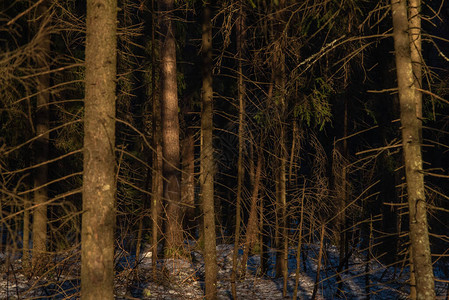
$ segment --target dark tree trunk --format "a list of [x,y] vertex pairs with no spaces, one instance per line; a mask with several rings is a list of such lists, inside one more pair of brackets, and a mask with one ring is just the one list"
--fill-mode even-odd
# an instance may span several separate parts
[[243,9],[243,1],[239,1],[239,15],[236,21],[236,33],[238,65],[238,102],[239,112],[238,145],[237,180],[236,211],[236,222],[234,238],[234,242],[233,261],[231,277],[231,285],[233,300],[237,299],[236,283],[238,275],[238,254],[240,239],[241,215],[241,210],[242,194],[244,174],[245,172],[243,165],[244,128],[245,117],[244,119],[245,111],[245,86],[243,78],[243,71],[242,64],[244,45],[245,35],[244,31],[245,25],[245,19]]
[[185,137],[183,138],[182,145],[182,194],[182,203],[184,207],[185,213],[184,222],[184,226],[191,237],[189,238],[196,238],[194,233],[196,221],[195,220],[195,194],[194,159],[195,161],[194,144],[195,140],[194,134],[194,130],[191,128],[187,128]]
[[285,36],[286,32],[281,24],[285,17],[284,9],[286,5],[286,0],[280,0],[276,11],[277,23],[275,24],[273,33],[276,38],[276,49],[273,55],[272,69],[275,86],[275,92],[278,96],[278,101],[276,105],[279,119],[277,120],[279,140],[278,141],[279,146],[277,152],[277,161],[278,165],[277,176],[276,211],[277,217],[275,246],[276,248],[276,277],[283,277],[283,295],[285,298],[287,291],[288,267],[287,265],[288,253],[288,232],[287,228],[288,224],[287,215],[287,189],[286,185],[287,177],[287,163],[288,159],[287,144],[287,125],[285,119],[287,110],[286,87],[286,69],[285,52],[286,46],[285,42],[286,38]]
[[[35,169],[34,178],[34,187],[38,189],[34,193],[34,203],[37,207],[33,211],[32,237],[33,241],[32,262],[32,266],[35,272],[41,273],[45,259],[47,239],[47,211],[48,191],[47,187],[40,187],[48,182],[48,165],[44,164]],[[47,161],[49,153],[49,108],[48,104],[50,99],[49,86],[50,88],[50,76],[48,72],[39,76],[37,80],[37,91],[38,89],[36,108],[36,135],[42,135],[36,141],[34,145],[35,163],[39,164]],[[36,63],[40,72],[45,72],[50,69],[49,62],[51,41],[49,33],[44,29],[48,26],[49,20],[49,3],[46,0],[37,7],[37,14],[42,18],[37,30],[44,33],[37,43],[37,47],[40,51],[36,55],[37,59]]]
[[153,147],[152,162],[151,212],[151,242],[152,266],[153,274],[156,274],[157,269],[158,251],[159,238],[162,236],[162,225],[161,219],[163,188],[163,180],[162,176],[163,162],[162,155],[161,132],[161,105],[160,96],[157,88],[159,85],[157,73],[156,56],[156,45],[157,41],[155,37],[156,27],[156,15],[154,5],[156,0],[151,0],[151,11],[152,15],[151,22],[151,60],[152,64],[151,69],[151,92],[152,114],[152,128],[153,138],[152,143]]
[[[257,216],[259,204],[259,193],[261,177],[262,169],[262,152],[260,149],[258,152],[258,157],[255,174],[254,183],[251,199],[250,207],[250,211],[248,221],[246,235],[246,239],[244,245],[244,250],[242,259],[241,264],[241,273],[243,277],[246,272],[248,256],[254,244],[257,240],[258,230],[258,216]],[[263,145],[259,146],[263,148]]]
[[217,298],[217,272],[216,249],[216,234],[214,204],[214,172],[213,129],[213,100],[212,77],[212,35],[211,12],[208,2],[206,0],[203,12],[202,38],[203,72],[201,132],[202,137],[201,150],[201,200],[203,216],[205,245],[204,253],[205,261],[205,273],[206,299],[211,300]]

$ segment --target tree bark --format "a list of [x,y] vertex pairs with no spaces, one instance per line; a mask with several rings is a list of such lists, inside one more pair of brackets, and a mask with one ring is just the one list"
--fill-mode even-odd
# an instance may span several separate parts
[[[421,52],[422,48],[421,37],[421,19],[420,15],[421,5],[421,0],[409,0],[409,28],[410,44],[412,67],[415,87],[422,88],[422,63]],[[417,299],[416,292],[416,278],[415,269],[413,263],[413,251],[411,247],[410,248],[409,262],[410,266],[410,299],[414,300]],[[422,94],[419,92],[415,94],[416,115],[420,123],[422,117]],[[420,128],[419,133],[419,141],[422,142],[422,131]]]
[[337,280],[338,284],[336,297],[341,297],[343,285],[341,274],[347,267],[349,243],[347,229],[347,219],[346,206],[348,202],[348,164],[348,146],[347,142],[348,124],[348,97],[345,93],[343,100],[344,111],[343,116],[343,130],[342,139],[343,137],[342,145],[334,145],[334,150],[336,154],[334,158],[334,164],[336,164],[334,179],[334,186],[335,194],[338,205],[337,209],[338,213],[336,221],[339,235],[338,239],[339,249],[339,266],[337,270]]
[[420,139],[420,134],[422,126],[421,121],[417,116],[422,113],[417,111],[417,102],[420,95],[413,70],[413,64],[410,45],[411,41],[410,36],[416,36],[408,30],[412,27],[408,20],[407,11],[407,4],[405,0],[392,0],[393,32],[399,96],[401,113],[402,137],[402,143],[404,155],[409,211],[410,236],[412,251],[412,259],[415,271],[417,299],[435,299],[434,281],[429,240],[425,193],[424,178],[422,171],[422,159]]
[[[30,213],[29,208],[31,203],[29,197],[29,195],[25,195],[24,200],[24,205],[23,226],[23,245],[22,254],[22,267],[25,272],[28,272],[30,267],[30,253],[29,249],[30,225]],[[0,249],[2,245],[0,242]]]
[[[151,221],[152,226],[151,230],[152,234],[151,235],[152,239],[151,241],[152,263],[153,274],[156,274],[157,268],[158,250],[159,238],[162,233],[162,228],[160,218],[161,213],[162,209],[163,187],[162,169],[163,167],[162,152],[162,147],[160,141],[159,133],[156,134],[158,135],[154,135],[154,146],[155,152],[153,155],[153,169],[151,205]],[[156,117],[160,119],[160,111],[159,113],[159,117]],[[154,116],[158,115],[156,113]]]
[[287,178],[287,163],[288,159],[287,146],[287,134],[285,121],[287,104],[286,101],[286,66],[284,50],[285,50],[285,36],[286,32],[282,24],[285,17],[283,11],[286,6],[286,0],[280,0],[276,11],[277,23],[274,27],[277,46],[274,55],[273,53],[272,69],[276,91],[278,98],[277,108],[278,112],[279,140],[278,155],[277,188],[276,198],[277,224],[278,231],[276,232],[277,236],[275,243],[276,249],[276,277],[283,277],[283,295],[285,298],[287,291],[287,286],[288,272],[287,263],[288,257],[287,200],[286,184]]
[[286,140],[286,124],[284,124],[282,116],[285,116],[286,107],[284,91],[285,89],[285,63],[283,54],[279,54],[278,58],[279,74],[275,74],[276,85],[279,90],[280,95],[279,114],[279,142],[278,161],[279,165],[278,174],[278,181],[277,185],[278,189],[276,204],[279,224],[278,227],[279,230],[276,245],[277,250],[276,261],[276,276],[283,276],[284,282],[283,294],[286,296],[286,282],[288,275],[287,263],[288,247],[287,212],[287,197],[286,190],[287,162],[288,158]]
[[240,239],[241,213],[241,208],[244,171],[243,162],[244,127],[245,101],[245,86],[243,78],[243,71],[242,64],[243,54],[245,35],[244,31],[245,23],[245,19],[243,9],[243,1],[239,1],[239,15],[236,24],[238,68],[238,93],[239,117],[238,140],[237,184],[236,207],[236,222],[234,238],[234,246],[232,267],[231,280],[231,285],[233,300],[237,299],[236,283],[238,274],[238,255]]
[[[422,48],[421,35],[421,17],[420,13],[421,9],[421,0],[409,0],[409,27],[410,45],[412,65],[415,86],[418,88],[422,88],[422,59],[421,52]],[[418,91],[415,95],[416,110],[416,114],[418,119],[422,119],[422,93]]]
[[[261,178],[262,168],[262,150],[259,149],[258,154],[258,158],[256,166],[254,182],[250,205],[250,211],[247,228],[243,255],[241,263],[241,272],[242,276],[245,276],[247,264],[248,259],[250,251],[254,244],[257,240],[258,230],[258,218],[257,214],[259,205],[259,191]],[[259,146],[263,148],[263,145]]]
[[204,251],[205,265],[205,273],[206,299],[211,300],[217,298],[217,272],[216,249],[216,237],[214,203],[214,169],[213,146],[213,99],[212,76],[212,32],[210,3],[207,1],[204,3],[202,31],[203,78],[202,95],[201,133],[202,138],[201,149],[201,200],[204,222],[204,229],[205,247]]
[[177,86],[176,41],[174,35],[174,28],[172,22],[174,0],[159,0],[159,7],[163,15],[161,19],[162,30],[161,66],[162,76],[162,139],[163,165],[164,191],[163,195],[166,201],[166,226],[165,230],[166,246],[165,253],[168,257],[182,254],[183,233],[182,228],[182,210],[180,206],[181,196],[180,153],[178,103]]
[[116,90],[116,55],[117,43],[116,39],[117,23],[117,0],[87,0],[86,74],[85,79],[84,148],[83,201],[82,232],[81,267],[81,293],[83,299],[114,299],[114,231],[115,221],[116,167],[114,150],[115,148],[115,112]]
[[320,279],[320,273],[322,265],[322,260],[324,248],[324,242],[325,228],[325,224],[321,224],[320,239],[320,246],[318,254],[317,263],[317,268],[316,273],[314,286],[311,298],[311,300],[315,300],[318,291]]
[[[287,290],[288,268],[287,269],[288,252],[287,205],[286,180],[286,164],[287,160],[286,141],[286,129],[281,120],[280,129],[280,135],[278,159],[279,166],[278,173],[276,208],[277,214],[277,236],[275,245],[276,247],[276,277],[283,277],[283,296],[286,297]],[[280,111],[284,111],[285,106],[281,103]]]
[[156,37],[155,39],[156,24],[155,19],[156,17],[154,5],[155,0],[152,0],[151,5],[152,21],[151,44],[151,58],[152,62],[151,83],[152,112],[153,150],[154,148],[153,157],[152,184],[151,207],[151,238],[152,266],[153,275],[157,273],[157,268],[158,250],[159,238],[162,233],[161,219],[160,216],[162,208],[163,188],[163,179],[162,175],[163,163],[162,155],[161,132],[161,105],[160,96],[157,92],[156,59]]
[[[48,182],[48,165],[44,164],[35,169],[34,178],[34,187],[38,189],[34,193],[34,203],[37,207],[33,211],[32,237],[33,241],[32,260],[32,268],[38,273],[42,271],[46,251],[47,237],[47,211],[48,191],[47,187],[38,188]],[[50,98],[49,88],[50,84],[50,75],[49,73],[38,76],[37,80],[37,91],[38,89],[36,108],[36,136],[42,135],[36,141],[34,145],[35,161],[36,164],[42,163],[48,161],[49,149],[49,135],[48,131],[50,127],[49,120],[49,107],[48,105]],[[49,20],[49,3],[45,0],[37,7],[37,14],[42,17],[38,30],[43,34],[37,43],[37,48],[39,52],[36,55],[36,64],[40,71],[44,72],[50,69],[49,63],[51,39],[45,28],[48,24]]]
[[194,147],[194,130],[191,128],[187,128],[185,137],[183,138],[181,150],[182,154],[182,203],[185,208],[185,217],[184,226],[191,238],[194,238],[195,223],[195,192],[194,163],[195,158]]
[[295,283],[292,300],[296,300],[297,298],[299,281],[300,273],[300,265],[302,242],[303,233],[302,235],[304,219],[304,209],[305,187],[306,185],[304,181],[302,192],[301,200],[301,204],[300,221],[298,232],[299,230],[298,239],[296,257]]
[[[286,149],[286,131],[285,124],[281,124],[281,139],[280,143],[281,151],[279,159],[280,159],[279,182],[279,198],[277,199],[280,210],[280,214],[279,218],[280,224],[280,235],[281,239],[278,246],[279,252],[278,251],[280,260],[276,259],[276,269],[278,276],[282,275],[283,279],[283,296],[286,297],[287,295],[288,266],[288,254],[289,240],[288,234],[287,205],[286,177],[286,169],[287,157],[288,155]],[[285,111],[285,106],[283,106],[283,111]]]

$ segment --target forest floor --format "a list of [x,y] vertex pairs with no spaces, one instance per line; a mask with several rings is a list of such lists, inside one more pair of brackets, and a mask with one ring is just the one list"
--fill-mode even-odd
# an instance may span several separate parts
[[[143,251],[136,268],[135,257],[124,251],[117,256],[116,288],[115,293],[117,299],[202,299],[204,286],[204,262],[201,254],[197,251],[191,251],[192,261],[180,260],[160,260],[157,265],[164,265],[166,269],[153,276],[152,271],[151,252]],[[341,273],[342,283],[340,287],[337,280],[338,252],[335,247],[329,246],[323,254],[323,263],[317,285],[316,299],[406,299],[409,291],[407,283],[409,272],[405,269],[384,266],[378,261],[372,259],[367,268],[364,255],[354,252],[348,262],[348,270]],[[20,257],[8,263],[4,254],[0,254],[0,299],[76,299],[79,291],[79,256],[75,255],[56,258],[54,262],[49,262],[48,266],[52,266],[42,277],[24,276],[21,271]],[[272,263],[267,276],[259,276],[260,268],[260,256],[254,255],[249,257],[247,277],[237,283],[238,299],[286,299],[282,296],[283,278],[273,278],[274,255],[270,255]],[[298,291],[298,299],[311,299],[316,279],[318,245],[304,245],[307,258],[302,257]],[[233,244],[217,245],[219,273],[218,291],[219,299],[232,299],[230,278],[232,266]],[[296,254],[293,248],[289,254],[288,298],[292,298],[295,282]],[[439,299],[448,299],[449,284],[437,281],[436,288]],[[435,268],[436,278],[449,279],[449,267],[440,265]]]

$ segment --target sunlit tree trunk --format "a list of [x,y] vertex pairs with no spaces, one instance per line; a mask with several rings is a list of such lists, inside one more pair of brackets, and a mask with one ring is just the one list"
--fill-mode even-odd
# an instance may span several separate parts
[[[410,45],[412,65],[415,87],[422,88],[422,63],[421,52],[422,48],[421,41],[421,18],[420,14],[421,4],[421,0],[409,0],[409,27]],[[413,251],[411,246],[410,249],[409,261],[410,265],[410,294],[409,296],[411,300],[417,299],[416,288],[416,278],[415,269],[413,263]],[[422,94],[419,92],[415,93],[416,115],[420,123],[422,118]],[[422,130],[419,131],[420,139],[420,144],[422,141]]]
[[[421,35],[421,0],[409,0],[409,27],[410,45],[411,55],[414,83],[417,88],[422,88],[422,56],[421,52],[422,48]],[[422,93],[420,92],[415,93],[416,113],[418,119],[422,119]]]
[[[47,187],[38,188],[48,182],[48,165],[44,164],[36,168],[34,175],[34,187],[38,189],[34,193],[34,205],[38,205],[33,211],[32,238],[33,239],[32,266],[36,272],[40,272],[45,259],[44,256],[46,252],[47,236],[47,209],[48,191]],[[35,163],[39,164],[47,161],[49,153],[49,106],[50,95],[49,91],[50,83],[50,73],[40,75],[37,79],[37,91],[38,89],[36,108],[36,115],[35,119],[36,135],[40,136],[36,141],[34,145]],[[37,7],[37,13],[40,17],[40,23],[37,30],[41,36],[37,41],[37,45],[36,64],[40,72],[44,73],[49,70],[50,46],[51,42],[49,33],[45,31],[49,22],[49,3],[46,0]]]
[[237,189],[236,202],[236,222],[234,238],[234,242],[233,261],[231,277],[231,286],[233,299],[237,299],[236,285],[238,269],[237,263],[240,238],[241,214],[241,208],[244,171],[243,162],[244,130],[245,98],[245,86],[243,78],[243,71],[242,64],[243,54],[245,35],[244,31],[245,25],[245,19],[243,9],[243,2],[239,1],[239,15],[236,21],[237,48],[238,70],[238,94],[239,116],[238,141]]
[[87,21],[85,91],[84,133],[83,211],[82,219],[81,278],[81,293],[83,299],[114,299],[114,243],[116,176],[115,167],[115,117],[116,85],[116,56],[117,0],[87,0]]
[[212,77],[212,35],[211,12],[208,1],[204,2],[202,33],[203,76],[202,97],[201,132],[202,139],[201,144],[201,176],[200,180],[201,186],[201,202],[203,215],[204,233],[205,242],[204,244],[205,272],[205,284],[206,288],[205,295],[207,300],[217,299],[217,272],[216,249],[216,236],[214,204],[214,168],[213,145],[213,100]]
[[[415,271],[416,285],[416,299],[435,299],[434,281],[429,240],[424,179],[422,171],[422,159],[420,138],[422,125],[418,116],[422,115],[417,110],[420,94],[418,82],[415,78],[412,53],[410,45],[416,41],[416,35],[420,34],[415,31],[409,32],[410,28],[417,23],[409,23],[407,13],[407,2],[403,0],[392,0],[393,30],[398,86],[401,114],[402,136],[402,142],[404,155],[409,211],[410,236],[412,251],[412,259]],[[418,2],[414,1],[409,3],[416,6]],[[421,47],[414,47],[415,51]]]
[[165,254],[168,256],[181,255],[183,238],[182,223],[182,210],[180,205],[181,199],[180,151],[178,106],[177,83],[176,48],[176,41],[174,35],[174,28],[172,20],[174,4],[174,0],[159,0],[159,8],[162,14],[161,21],[162,45],[161,45],[162,97],[161,105],[162,111],[162,139],[163,165],[164,191],[163,195],[166,201],[166,226],[165,231],[166,245]]

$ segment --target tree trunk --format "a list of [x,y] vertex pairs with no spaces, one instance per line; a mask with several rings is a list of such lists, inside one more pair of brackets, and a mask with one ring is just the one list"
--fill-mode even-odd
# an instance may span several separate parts
[[[34,145],[35,163],[39,164],[47,161],[49,152],[49,109],[48,105],[50,97],[49,89],[50,83],[50,75],[49,73],[38,76],[37,80],[37,88],[38,92],[37,96],[36,113],[36,135],[43,135],[36,140]],[[47,234],[47,211],[48,191],[47,187],[38,188],[34,193],[34,205],[38,206],[33,210],[32,239],[33,239],[32,264],[33,269],[39,273],[45,260],[44,256],[46,252]],[[47,72],[50,68],[48,60],[50,55],[50,46],[51,42],[49,34],[45,32],[49,21],[49,3],[46,0],[37,7],[37,14],[42,17],[38,30],[43,33],[42,37],[37,42],[36,46],[39,52],[36,56],[36,64],[41,72]],[[34,187],[37,188],[47,183],[48,179],[48,165],[44,164],[36,169],[34,175]]]
[[151,90],[152,112],[152,127],[153,139],[152,143],[153,147],[152,167],[151,208],[151,240],[152,268],[153,274],[156,274],[157,270],[158,249],[159,239],[162,233],[161,219],[160,216],[162,208],[163,185],[162,170],[163,166],[161,138],[161,108],[160,97],[157,92],[156,59],[156,37],[155,39],[156,24],[155,19],[156,17],[154,5],[155,0],[151,0],[151,12],[152,16],[151,20],[151,60],[152,64],[151,77]]
[[300,170],[296,170],[295,165],[295,152],[297,151],[297,147],[299,151],[300,149],[300,140],[298,132],[297,118],[295,117],[292,123],[292,144],[290,150],[290,162],[289,160],[288,182],[289,186],[294,186],[296,178],[296,174],[298,174]]
[[410,272],[410,276],[409,280],[410,290],[409,299],[411,300],[415,300],[417,299],[416,286],[416,280],[414,267],[413,262],[413,258],[412,247],[409,247],[409,262],[410,268],[409,266]]
[[212,36],[211,13],[208,1],[204,2],[202,33],[203,76],[202,99],[201,129],[202,133],[201,154],[201,200],[203,215],[205,245],[204,253],[205,263],[205,275],[206,299],[211,300],[217,298],[217,272],[216,249],[216,236],[214,204],[214,168],[213,145],[213,100],[212,77]]
[[317,267],[315,280],[314,287],[311,298],[313,300],[315,300],[318,291],[320,280],[320,273],[322,265],[322,260],[324,248],[324,242],[325,228],[325,224],[321,224],[320,239],[320,246],[317,261]]
[[[422,63],[421,52],[422,48],[421,37],[421,19],[420,15],[421,5],[421,0],[409,0],[409,26],[410,46],[412,66],[415,87],[422,88]],[[409,298],[413,300],[417,300],[416,281],[416,277],[413,259],[413,250],[411,246],[409,250],[410,280],[410,293]],[[415,94],[416,115],[420,122],[422,118],[422,94],[419,92]],[[420,127],[419,132],[419,140],[422,144],[422,131]]]
[[85,77],[84,154],[83,194],[82,238],[81,261],[81,291],[83,299],[114,299],[114,243],[116,176],[115,167],[115,145],[116,55],[117,43],[116,39],[117,15],[117,0],[87,0],[86,72]]
[[[414,83],[416,88],[422,88],[422,61],[421,52],[422,48],[421,35],[421,0],[409,0],[409,27],[410,45],[411,55]],[[418,119],[422,119],[422,96],[421,92],[417,92],[415,95],[416,111],[416,115]]]
[[286,126],[283,122],[283,118],[281,116],[285,115],[286,108],[285,97],[283,94],[285,87],[285,66],[284,57],[281,53],[279,57],[280,69],[280,74],[275,75],[276,85],[279,89],[279,94],[281,92],[279,112],[280,116],[279,123],[280,128],[279,149],[278,157],[279,161],[278,179],[277,208],[279,225],[278,226],[278,237],[276,245],[277,250],[276,265],[276,276],[283,276],[284,280],[284,286],[283,293],[286,297],[286,281],[288,276],[287,261],[288,250],[287,207],[286,182],[287,170],[287,161],[288,157],[286,146]]
[[[159,133],[156,134],[158,135],[154,135],[154,146],[155,152],[153,155],[153,170],[151,204],[151,221],[152,226],[151,231],[151,241],[152,263],[153,274],[157,274],[156,273],[158,254],[158,250],[159,238],[162,233],[162,228],[160,220],[160,216],[162,208],[163,185],[162,170],[163,165],[162,154],[162,146],[161,146]],[[161,119],[160,118],[160,112],[157,118]],[[157,116],[157,112],[156,114],[153,116]]]
[[348,176],[347,172],[348,166],[348,147],[347,142],[348,120],[348,102],[347,95],[344,95],[343,101],[344,103],[343,126],[342,145],[334,145],[334,151],[337,152],[334,158],[334,162],[336,165],[334,177],[334,186],[336,199],[338,204],[337,211],[338,215],[336,220],[339,237],[338,236],[339,244],[339,266],[337,270],[337,280],[338,284],[336,296],[337,298],[341,296],[343,285],[341,274],[347,267],[349,243],[347,229],[347,219],[346,206],[348,202]]
[[[285,124],[280,124],[280,149],[279,158],[278,189],[277,200],[278,222],[279,222],[278,229],[278,237],[276,245],[277,250],[276,261],[276,277],[283,277],[283,296],[286,297],[287,289],[288,269],[287,265],[288,257],[288,241],[287,216],[286,181],[286,164],[287,160],[286,141],[286,131]],[[286,111],[283,108],[282,111]]]
[[185,217],[184,226],[192,239],[196,238],[195,237],[195,192],[194,163],[194,131],[191,127],[186,129],[186,134],[182,142],[182,193],[182,203],[185,208]]
[[[24,206],[23,227],[23,246],[22,253],[23,251],[22,262],[22,268],[27,272],[29,271],[30,263],[29,241],[30,233],[30,212],[29,208],[31,203],[30,204],[29,194],[24,195]],[[2,249],[1,246],[2,246],[0,243],[0,249]]]
[[269,226],[265,212],[268,210],[265,209],[267,200],[265,194],[262,194],[261,197],[259,209],[259,218],[260,234],[259,238],[260,250],[260,260],[261,276],[267,275],[269,267],[268,265],[269,259],[269,251],[268,246],[270,237],[268,233],[269,231]]
[[278,227],[276,243],[276,277],[283,277],[283,296],[286,297],[287,289],[288,270],[287,263],[288,257],[287,200],[286,184],[287,178],[287,163],[288,159],[287,146],[287,133],[285,120],[287,104],[286,101],[286,79],[285,44],[285,36],[286,32],[282,24],[282,22],[285,17],[283,11],[286,6],[286,0],[280,0],[276,13],[278,23],[275,26],[276,43],[280,43],[276,47],[275,53],[273,54],[272,69],[278,101],[277,105],[279,121],[278,119],[279,132],[278,164],[276,206]]
[[[242,276],[245,276],[247,264],[248,259],[250,251],[254,244],[257,240],[258,230],[258,218],[257,214],[259,205],[259,191],[261,178],[262,166],[262,151],[260,148],[258,152],[258,157],[255,174],[254,183],[251,199],[250,207],[250,211],[247,228],[246,235],[246,240],[244,246],[244,250],[242,259],[241,264],[241,272]],[[261,144],[260,147],[264,147]]]
[[297,298],[299,281],[300,271],[300,263],[302,243],[302,239],[303,235],[302,233],[303,229],[304,217],[304,207],[305,189],[306,183],[304,182],[302,191],[301,202],[301,207],[299,229],[297,248],[296,259],[295,281],[295,282],[292,300],[296,300]]
[[159,0],[159,7],[162,13],[161,23],[162,27],[161,31],[163,41],[161,50],[162,90],[162,139],[163,165],[164,191],[163,195],[166,201],[166,226],[165,230],[166,246],[165,253],[168,257],[182,254],[183,233],[182,228],[182,210],[180,206],[181,198],[180,151],[177,82],[176,47],[174,33],[174,28],[172,23],[174,0]]
[[422,126],[421,121],[417,116],[422,113],[417,111],[417,103],[420,95],[413,71],[413,65],[411,53],[409,29],[411,26],[408,21],[407,10],[407,4],[405,0],[392,0],[393,30],[399,96],[401,113],[402,137],[409,208],[410,238],[411,242],[413,261],[416,276],[416,287],[417,299],[435,299],[434,281],[429,240],[424,181],[424,176],[422,172],[422,160],[420,138],[420,134]]
[[238,266],[237,267],[240,234],[241,216],[241,208],[244,171],[243,162],[244,127],[245,101],[245,86],[243,78],[243,73],[242,63],[245,35],[244,33],[245,19],[243,11],[243,1],[239,1],[239,15],[236,24],[238,68],[238,89],[239,111],[238,147],[237,195],[236,196],[236,224],[234,238],[234,242],[233,261],[231,277],[231,285],[233,300],[237,299],[236,282],[237,278]]

